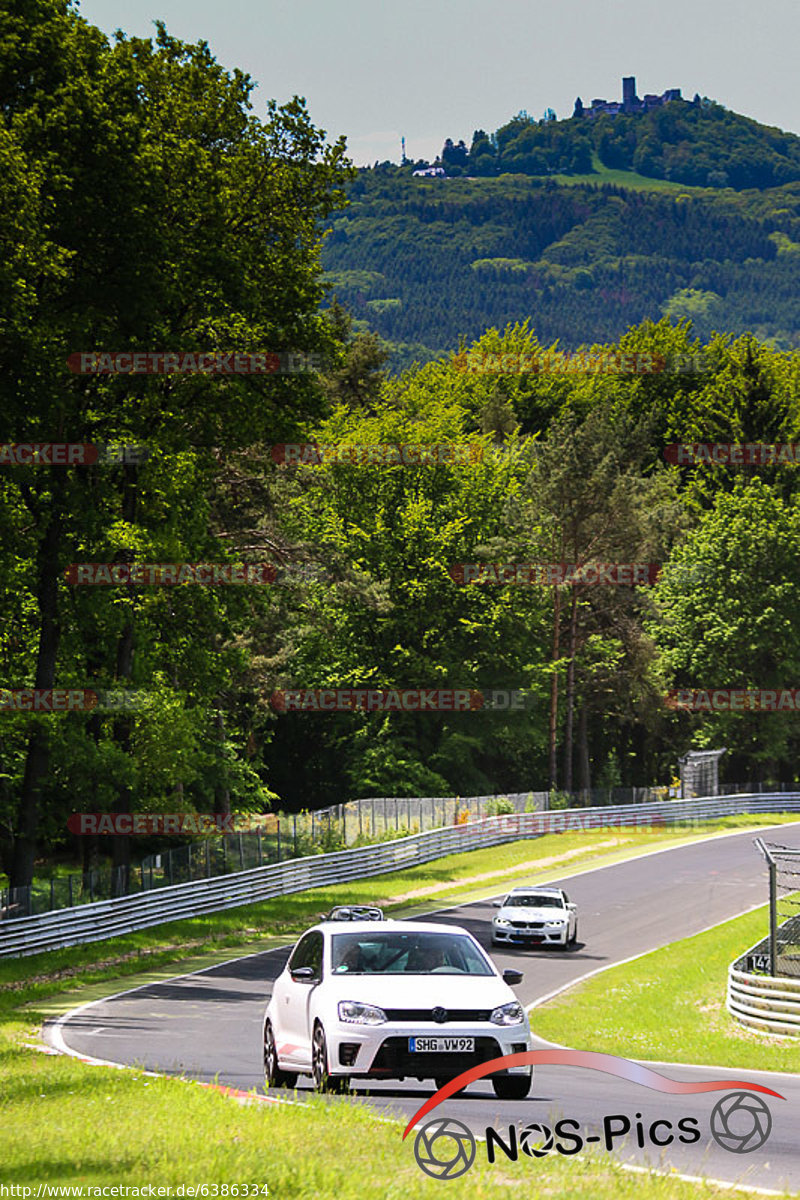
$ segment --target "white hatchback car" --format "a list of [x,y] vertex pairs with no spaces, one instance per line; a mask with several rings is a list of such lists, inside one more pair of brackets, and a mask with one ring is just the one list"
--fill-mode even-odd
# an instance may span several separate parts
[[492,943],[521,945],[544,944],[555,944],[563,946],[574,946],[577,940],[578,921],[576,904],[570,902],[566,893],[561,888],[533,887],[514,888],[502,901],[493,902],[500,911],[492,920]]
[[[298,1073],[312,1076],[319,1090],[343,1090],[351,1079],[434,1079],[438,1088],[470,1067],[507,1054],[525,1052],[533,1047],[527,1016],[508,985],[522,980],[521,972],[507,969],[502,975],[474,937],[461,927],[410,921],[324,922],[305,933],[295,946],[283,972],[277,979],[265,1014],[263,1033],[265,1075],[268,1086],[295,1086]],[[502,1099],[523,1099],[531,1088],[532,1068],[524,1065],[497,1072],[491,1078],[495,1094]]]

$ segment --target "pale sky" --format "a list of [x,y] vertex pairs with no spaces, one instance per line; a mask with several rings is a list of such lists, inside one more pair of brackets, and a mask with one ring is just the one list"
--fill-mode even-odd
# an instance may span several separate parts
[[306,96],[312,121],[332,138],[345,133],[351,158],[359,165],[400,158],[400,136],[404,134],[409,158],[434,158],[447,136],[469,142],[476,127],[492,132],[523,108],[538,118],[548,106],[560,117],[571,116],[575,97],[619,99],[622,75],[635,75],[639,95],[678,86],[688,100],[697,92],[764,123],[800,134],[800,92],[797,63],[800,40],[800,0],[557,0],[189,0],[81,0],[80,13],[109,34],[119,27],[131,35],[150,36],[155,18],[163,18],[170,33],[186,41],[207,40],[219,63],[246,71],[260,84],[254,95],[255,111],[262,116],[267,97],[283,103],[296,94]]

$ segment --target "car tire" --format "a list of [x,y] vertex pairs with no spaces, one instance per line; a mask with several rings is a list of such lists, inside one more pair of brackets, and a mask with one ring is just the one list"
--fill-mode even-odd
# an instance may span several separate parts
[[266,1022],[264,1029],[264,1068],[266,1084],[268,1088],[284,1087],[289,1088],[295,1087],[297,1080],[297,1074],[285,1071],[279,1067],[276,1047],[273,1030],[270,1022]]
[[505,1100],[519,1100],[528,1097],[532,1082],[532,1075],[510,1075],[502,1076],[498,1075],[492,1078],[492,1085],[497,1098]]
[[343,1092],[348,1090],[349,1084],[349,1077],[332,1075],[329,1070],[327,1042],[322,1025],[318,1021],[314,1027],[312,1042],[312,1074],[316,1089],[321,1092]]
[[572,936],[568,942],[568,946],[572,948],[576,947],[578,936],[578,925],[576,920],[575,928]]

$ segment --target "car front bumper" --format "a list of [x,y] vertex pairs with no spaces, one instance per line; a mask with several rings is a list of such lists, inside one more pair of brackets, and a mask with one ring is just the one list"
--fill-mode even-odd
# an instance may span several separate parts
[[[499,1026],[489,1023],[477,1025],[417,1023],[410,1025],[390,1023],[378,1026],[363,1026],[353,1023],[338,1023],[326,1031],[331,1073],[353,1077],[396,1079],[409,1078],[425,1079],[455,1076],[472,1067],[499,1057],[531,1050],[532,1044],[526,1022],[515,1026]],[[417,1052],[409,1049],[409,1039],[424,1037],[474,1037],[474,1051]],[[528,1065],[501,1070],[498,1075],[530,1075],[533,1071]]]
[[566,945],[569,934],[569,924],[558,928],[529,930],[517,929],[506,926],[493,926],[493,938],[496,942],[517,945],[530,945],[553,944]]

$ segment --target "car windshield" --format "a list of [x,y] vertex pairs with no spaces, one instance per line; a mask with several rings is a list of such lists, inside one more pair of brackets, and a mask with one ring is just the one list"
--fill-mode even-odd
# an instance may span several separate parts
[[332,971],[336,974],[447,974],[489,976],[494,973],[492,967],[470,938],[462,934],[390,931],[384,933],[362,932],[335,934],[332,939]]
[[562,899],[558,896],[549,894],[528,894],[524,895],[512,895],[508,896],[504,903],[504,907],[533,907],[537,908],[556,907],[563,907]]

